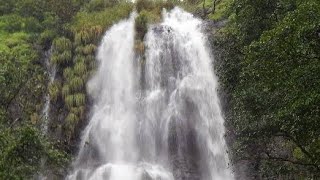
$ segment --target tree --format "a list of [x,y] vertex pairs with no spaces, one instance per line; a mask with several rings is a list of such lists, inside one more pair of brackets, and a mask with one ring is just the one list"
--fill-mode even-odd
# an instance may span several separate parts
[[233,157],[237,160],[248,160],[252,165],[251,170],[255,171],[256,178],[270,178],[293,174],[305,177],[311,177],[319,172],[320,165],[319,126],[319,97],[320,69],[319,65],[320,53],[318,49],[320,45],[319,31],[320,27],[320,2],[314,0],[308,1],[279,0],[269,1],[259,1],[243,0],[234,2],[229,25],[223,32],[225,36],[222,40],[227,43],[219,45],[227,53],[221,56],[225,58],[219,69],[223,78],[223,86],[228,89],[231,109],[227,113],[227,121],[234,129],[236,139],[233,144]]

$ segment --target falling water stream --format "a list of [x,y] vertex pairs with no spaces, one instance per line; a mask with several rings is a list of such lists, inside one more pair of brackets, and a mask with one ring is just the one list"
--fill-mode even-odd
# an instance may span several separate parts
[[[46,134],[48,130],[48,126],[50,117],[50,96],[48,93],[45,97],[45,102],[44,107],[42,111],[42,120],[41,129],[43,134]],[[49,78],[48,86],[54,82],[56,74],[56,67],[50,63],[51,53],[52,49],[50,48],[49,50],[45,52],[45,64]]]
[[140,62],[134,52],[134,24],[135,14],[133,13],[129,19],[120,22],[107,31],[98,50],[97,59],[99,63],[99,68],[94,76],[88,83],[88,91],[94,100],[91,119],[83,134],[79,153],[74,163],[74,170],[66,179],[119,180],[226,180],[233,179],[226,150],[223,120],[217,94],[217,78],[213,73],[212,63],[213,59],[207,46],[205,35],[201,32],[202,22],[198,19],[178,8],[176,8],[169,12],[163,12],[163,23],[150,26],[144,42],[146,46],[145,61]]
[[[45,100],[44,106],[42,110],[41,123],[41,130],[43,135],[46,135],[48,132],[48,127],[50,119],[50,97],[49,93],[47,94],[46,94],[44,98]],[[45,65],[47,72],[49,77],[48,86],[54,82],[56,75],[56,67],[50,63],[52,48],[50,48],[50,49],[46,51],[44,55]],[[41,172],[35,176],[35,179],[42,180],[44,180],[48,178]],[[43,169],[47,168],[45,167],[46,161],[47,159],[43,157],[41,159],[41,168]]]

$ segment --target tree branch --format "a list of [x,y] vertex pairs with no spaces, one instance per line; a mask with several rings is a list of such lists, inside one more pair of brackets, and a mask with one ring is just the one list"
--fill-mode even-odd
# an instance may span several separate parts
[[316,162],[316,161],[311,153],[308,152],[303,145],[302,145],[292,136],[288,133],[286,132],[282,132],[274,135],[275,136],[280,136],[288,139],[295,143],[308,158],[313,161]]
[[306,166],[312,166],[316,168],[318,170],[320,170],[318,166],[316,164],[310,163],[304,163],[299,161],[295,161],[293,160],[280,157],[275,157],[271,155],[269,155],[271,154],[267,152],[263,152],[267,155],[268,158],[261,158],[264,159],[269,159],[279,161],[289,162],[293,164],[301,165]]

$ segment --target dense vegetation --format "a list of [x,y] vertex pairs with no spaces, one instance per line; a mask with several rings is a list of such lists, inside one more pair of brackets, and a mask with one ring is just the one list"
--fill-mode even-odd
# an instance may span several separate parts
[[221,77],[222,86],[226,92],[227,103],[226,114],[231,133],[235,135],[232,144],[233,160],[240,165],[245,162],[249,164],[249,170],[254,178],[273,179],[283,178],[287,179],[310,178],[319,177],[320,167],[320,120],[319,116],[320,102],[320,33],[320,1],[314,0],[305,1],[295,0],[269,0],[265,1],[237,0],[230,6],[227,26],[217,31],[215,45],[220,49],[219,56],[220,62],[217,68]]
[[[143,40],[148,24],[161,21],[161,12],[163,8],[169,9],[178,5],[207,21],[220,22],[223,27],[210,27],[212,34],[211,38],[217,63],[215,67],[220,78],[231,159],[238,174],[244,169],[247,179],[295,179],[316,178],[320,176],[320,120],[319,116],[320,94],[320,2],[316,0],[221,0],[153,1],[139,0],[135,4],[116,0],[0,0],[0,166],[0,179],[13,179],[32,178],[41,173],[50,174],[58,179],[64,176],[69,165],[70,156],[76,152],[76,145],[81,131],[86,124],[88,108],[92,100],[87,96],[85,84],[95,69],[95,55],[98,44],[105,30],[120,20],[129,16],[134,7],[137,11],[135,51],[144,65],[144,48]],[[44,95],[50,94],[51,114],[48,134],[44,134],[40,129],[43,119]],[[45,52],[51,52],[50,64],[58,71],[55,79],[50,85],[44,59]]]
[[[77,0],[73,1],[65,0],[58,1],[54,0],[45,1],[41,0],[1,0],[0,5],[0,93],[0,179],[17,179],[34,178],[40,174],[48,174],[59,179],[65,175],[69,161],[70,153],[76,152],[74,146],[77,136],[76,127],[80,125],[79,121],[85,119],[87,97],[85,91],[85,84],[91,72],[95,66],[95,60],[94,56],[97,44],[100,40],[102,33],[114,23],[128,16],[133,6],[129,3],[108,2],[101,0],[88,1],[84,0]],[[44,104],[44,98],[47,92],[50,96],[51,112],[48,135],[40,129],[45,117],[42,111]],[[55,80],[48,85],[48,76],[44,56],[45,52],[51,52],[50,64],[58,70]]]

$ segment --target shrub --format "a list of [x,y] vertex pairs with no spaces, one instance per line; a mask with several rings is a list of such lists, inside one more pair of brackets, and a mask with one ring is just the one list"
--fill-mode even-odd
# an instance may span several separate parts
[[80,56],[85,54],[83,52],[84,46],[82,45],[78,45],[75,50],[75,53],[76,55],[82,57]]
[[97,47],[93,44],[88,44],[90,45],[86,45],[83,49],[83,54],[88,55],[94,54],[96,50]]
[[46,48],[47,48],[51,45],[50,44],[52,41],[57,35],[57,33],[53,30],[47,30],[43,31],[40,35],[39,40],[38,38],[38,43]]
[[[91,30],[97,33],[94,33],[97,38],[98,36],[99,38],[104,31],[104,30],[108,28],[116,22],[124,18],[128,17],[128,16],[132,10],[132,4],[130,3],[120,3],[112,7],[105,8],[103,11],[99,12],[94,12],[90,13],[83,11],[77,14],[74,20],[72,25],[71,23],[71,28],[72,32],[77,33],[81,31],[88,31],[88,29],[93,29]],[[98,38],[98,42],[100,39]]]
[[163,8],[170,10],[170,9],[174,8],[175,4],[171,1],[162,1],[144,0],[138,0],[136,3],[136,8],[139,13],[144,10],[144,11],[153,12],[153,14],[157,14],[159,17],[161,14],[161,12]]
[[79,117],[75,114],[71,112],[67,115],[65,125],[65,132],[69,140],[70,140],[71,137],[74,132],[76,126],[79,120]]
[[92,26],[94,27],[87,28],[83,28],[79,31],[76,33],[75,38],[75,44],[79,46],[89,44],[91,43],[95,43],[100,40],[101,36],[103,32],[101,26]]
[[75,39],[75,44],[78,45],[82,45],[90,43],[90,39],[91,40],[88,32],[86,31],[81,31],[77,33],[76,32]]
[[143,40],[146,33],[147,33],[148,27],[147,28],[148,24],[148,16],[144,12],[146,11],[142,11],[139,15],[135,20],[135,26],[136,34],[136,38],[140,40]]
[[64,98],[65,104],[69,110],[70,109],[75,105],[75,99],[74,95],[69,95]]
[[80,61],[76,63],[74,67],[74,73],[77,75],[82,75],[86,73],[87,72],[86,63],[85,65],[84,61]]
[[81,55],[76,55],[74,59],[75,64],[77,62],[84,62],[85,61],[85,57]]
[[91,0],[90,2],[85,5],[85,9],[90,12],[101,11],[107,7],[111,7],[111,6],[116,4],[117,3],[119,2],[116,0]]
[[93,55],[87,55],[85,58],[86,63],[89,64],[92,62],[93,62],[97,61],[95,60],[95,56]]
[[70,40],[64,37],[60,37],[62,38],[58,38],[54,39],[53,44],[53,48],[55,52],[59,52],[60,53],[65,51],[69,51],[72,50],[72,44]]
[[75,94],[75,100],[74,98],[75,102],[75,106],[77,106],[77,107],[85,105],[85,94],[80,93],[76,93],[78,94]]
[[71,112],[67,115],[66,120],[67,124],[69,124],[73,126],[76,124],[79,118],[78,119],[77,115]]
[[69,67],[68,67],[64,69],[63,72],[63,77],[66,79],[71,79],[74,75],[74,74],[71,68]]
[[69,85],[65,84],[64,86],[63,84],[62,91],[62,97],[65,98],[71,93]]
[[94,70],[96,69],[97,65],[96,61],[94,60],[90,60],[89,65],[89,69]]
[[55,81],[49,85],[49,93],[51,101],[55,102],[57,101],[60,94],[61,84],[59,81]]
[[70,89],[73,91],[77,91],[81,90],[84,86],[84,80],[79,77],[73,77],[75,78],[71,79],[70,84]]
[[52,54],[51,58],[51,62],[56,65],[63,66],[64,66],[71,62],[72,60],[72,55],[71,51],[64,51],[64,52],[59,54],[59,53],[56,52]]
[[141,12],[143,10],[149,10],[149,11],[153,9],[154,9],[155,5],[154,1],[150,0],[138,0],[136,3],[136,8],[138,12]]

